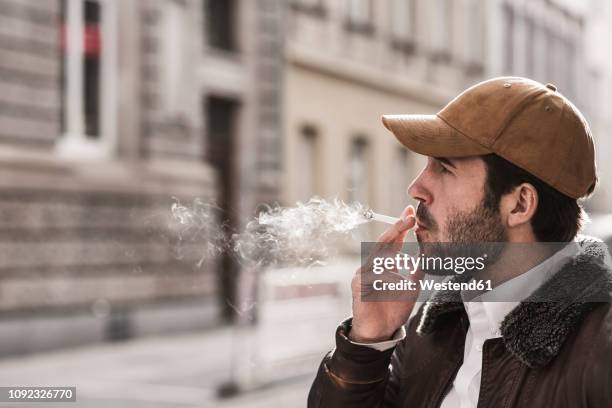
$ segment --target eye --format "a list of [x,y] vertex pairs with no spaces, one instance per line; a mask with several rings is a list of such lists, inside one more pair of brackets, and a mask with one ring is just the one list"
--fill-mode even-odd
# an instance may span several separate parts
[[437,162],[438,171],[440,174],[451,173],[441,162]]

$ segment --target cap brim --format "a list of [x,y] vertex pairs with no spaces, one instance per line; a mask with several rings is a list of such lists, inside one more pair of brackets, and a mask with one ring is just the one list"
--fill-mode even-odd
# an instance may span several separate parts
[[382,115],[382,121],[385,127],[393,133],[400,143],[416,153],[434,157],[462,157],[480,155],[491,153],[491,150],[475,142],[449,125],[436,115]]

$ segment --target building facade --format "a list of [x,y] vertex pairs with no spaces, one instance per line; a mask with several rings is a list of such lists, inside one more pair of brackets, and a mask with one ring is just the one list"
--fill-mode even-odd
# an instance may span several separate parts
[[187,205],[196,197],[217,203],[216,220],[230,234],[254,212],[256,203],[275,199],[280,159],[278,155],[280,88],[275,76],[279,69],[279,33],[281,10],[275,0],[241,1],[156,0],[127,2],[115,0],[1,0],[0,5],[0,209],[0,258],[0,354],[12,354],[87,342],[211,326],[229,314],[226,301],[235,292],[237,268],[220,257],[199,261],[203,242],[178,242],[170,210],[176,199]]
[[[483,78],[486,68],[484,1],[407,0],[395,1],[318,1],[296,0],[291,2],[286,45],[285,98],[285,126],[286,144],[285,201],[290,204],[317,195],[329,198],[337,197],[349,202],[358,201],[382,213],[397,214],[410,202],[406,190],[410,180],[419,172],[425,158],[412,155],[396,141],[382,125],[380,115],[394,113],[435,113],[461,90]],[[373,238],[380,229],[376,226],[370,232]]]
[[502,24],[492,25],[491,38],[497,37],[504,47],[496,47],[493,41],[489,46],[491,75],[510,74],[531,77],[543,83],[552,83],[580,109],[589,123],[595,142],[599,183],[596,192],[584,204],[587,210],[593,213],[612,211],[612,181],[609,176],[612,169],[607,158],[611,150],[612,128],[605,107],[610,96],[612,64],[608,54],[603,51],[612,37],[609,25],[612,10],[608,4],[602,1],[584,2],[570,0],[540,1],[505,0],[491,2],[492,7],[488,12],[491,20],[499,20]]
[[[576,2],[565,1],[481,0],[393,0],[379,1],[357,0],[336,1],[316,0],[295,0],[290,3],[286,46],[285,105],[286,165],[284,199],[289,204],[317,195],[361,202],[383,213],[398,214],[409,201],[405,188],[423,165],[423,157],[407,153],[380,123],[380,115],[392,113],[435,113],[463,89],[484,79],[502,75],[526,76],[544,83],[553,83],[581,109],[590,120],[593,115],[590,102],[593,86],[587,69],[585,47],[586,7],[576,7]],[[375,238],[381,227],[368,232]]]
[[[279,201],[287,206],[317,196],[360,202],[384,214],[398,214],[410,201],[405,189],[424,164],[424,158],[407,152],[383,127],[379,116],[390,113],[435,113],[460,91],[485,78],[500,75],[526,75],[543,82],[553,82],[592,119],[599,147],[604,149],[610,127],[603,110],[608,66],[597,50],[584,51],[593,20],[605,31],[604,14],[570,6],[570,1],[473,0],[0,0],[0,275],[0,355],[94,341],[210,326],[232,316],[239,300],[250,297],[236,291],[254,291],[255,284],[240,285],[242,269],[229,257],[215,257],[201,262],[201,244],[197,240],[177,242],[176,226],[168,227],[172,202],[190,204],[195,197],[218,203],[217,222],[227,236],[240,229],[262,204]],[[382,227],[372,225],[363,238],[375,238]],[[611,208],[602,197],[598,208]]]
[[552,1],[495,0],[488,3],[488,20],[498,24],[490,23],[489,64],[492,74],[525,76],[544,83],[554,83],[558,90],[570,99],[587,114],[588,84],[589,79],[586,73],[585,48],[585,8],[572,7],[571,2],[562,0]]
[[593,197],[592,210],[605,213],[612,213],[612,161],[609,160],[609,156],[612,151],[612,118],[609,114],[608,104],[612,97],[612,55],[605,51],[612,40],[612,3],[601,0],[593,0],[587,14],[585,31],[586,43],[587,74],[590,80],[589,92],[587,101],[589,108],[590,120],[593,134],[595,138],[598,166],[599,188]]

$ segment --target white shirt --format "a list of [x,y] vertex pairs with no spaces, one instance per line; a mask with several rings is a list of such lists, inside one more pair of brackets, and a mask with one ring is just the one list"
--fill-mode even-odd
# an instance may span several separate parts
[[[470,324],[466,334],[463,363],[456,376],[451,389],[442,403],[441,408],[461,408],[476,407],[478,402],[481,379],[483,343],[488,339],[501,337],[500,328],[501,323],[507,314],[513,310],[520,302],[494,302],[486,299],[501,298],[513,298],[507,294],[521,293],[520,299],[524,299],[562,268],[561,267],[575,256],[579,249],[576,242],[572,242],[530,270],[506,282],[468,302],[463,302]],[[354,343],[377,349],[381,351],[392,347],[406,335],[403,327],[395,333],[392,340],[374,344]]]

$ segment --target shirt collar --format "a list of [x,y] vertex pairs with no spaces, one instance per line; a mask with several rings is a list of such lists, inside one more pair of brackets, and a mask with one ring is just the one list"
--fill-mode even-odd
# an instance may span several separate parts
[[[476,302],[480,304],[486,314],[492,332],[497,331],[501,323],[507,314],[513,310],[520,302],[526,298],[549,279],[557,272],[578,253],[580,249],[576,241],[572,241],[536,266],[524,273],[503,283],[495,288],[476,297],[470,302],[464,302],[465,308],[468,318],[479,311],[480,307],[475,307],[469,303]],[[499,299],[503,300],[512,299],[512,301],[498,301],[493,299]]]

